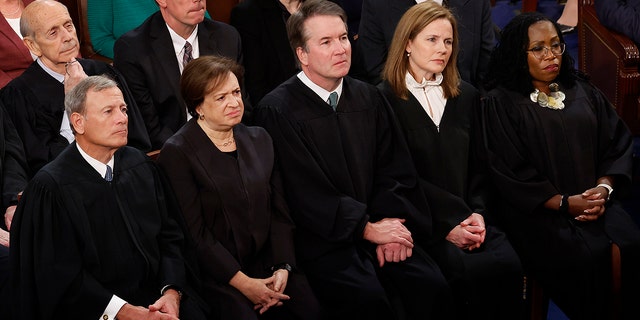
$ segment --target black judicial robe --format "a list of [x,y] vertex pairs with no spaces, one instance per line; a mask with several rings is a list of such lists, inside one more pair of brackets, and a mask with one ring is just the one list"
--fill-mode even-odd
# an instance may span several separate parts
[[[462,80],[460,86],[460,95],[448,99],[438,128],[418,101],[410,92],[407,100],[399,98],[390,87],[388,82],[384,81],[378,86],[391,105],[408,146],[430,207],[434,222],[434,239],[430,252],[436,260],[452,286],[459,306],[456,310],[458,319],[466,319],[473,316],[482,319],[513,319],[519,317],[522,311],[522,270],[519,259],[503,232],[492,226],[487,214],[485,200],[490,192],[481,159],[477,155],[476,145],[479,141],[474,133],[475,119],[480,107],[480,94],[472,85]],[[484,244],[480,248],[470,251],[460,249],[445,239],[450,231],[474,212],[483,215],[487,230]]]
[[[0,131],[0,173],[0,192],[2,196],[1,209],[3,214],[8,206],[17,204],[17,196],[20,191],[23,191],[27,184],[28,179],[27,174],[27,165],[22,143],[11,121],[5,111],[0,101],[0,121],[2,128]],[[0,225],[4,226],[4,218]]]
[[[528,96],[499,87],[490,91],[483,104],[482,117],[482,128],[492,175],[505,209],[501,217],[512,242],[520,254],[527,269],[540,279],[549,295],[570,318],[603,319],[608,317],[607,310],[610,276],[610,241],[616,242],[621,247],[623,303],[625,310],[637,302],[640,277],[637,271],[640,266],[640,230],[615,199],[629,190],[632,161],[632,141],[630,132],[600,91],[586,82],[579,80],[573,88],[559,87],[566,94],[565,107],[562,111],[544,108],[530,101]],[[554,210],[545,209],[543,203],[556,194],[576,195],[597,185],[597,179],[603,176],[615,176],[615,190],[603,216],[593,222],[578,222],[568,215],[563,215]]]
[[[27,165],[21,141],[10,120],[0,102],[0,145],[0,193],[2,197],[0,209],[1,214],[0,217],[3,217],[7,207],[17,204],[17,196],[20,191],[23,191],[27,184]],[[10,319],[11,291],[8,281],[10,279],[9,270],[9,248],[0,246],[0,318],[5,319]],[[0,228],[7,230],[4,219],[0,220]]]
[[282,176],[285,198],[296,226],[295,239],[297,257],[308,278],[317,297],[324,304],[329,317],[340,319],[393,319],[389,295],[400,301],[408,318],[444,318],[451,303],[449,286],[437,265],[419,244],[415,246],[411,257],[400,263],[387,263],[381,268],[377,268],[375,245],[363,239],[363,232],[367,222],[376,222],[384,218],[405,218],[415,244],[427,242],[431,235],[431,216],[408,151],[387,102],[376,87],[348,77],[343,77],[343,90],[335,111],[297,77],[293,76],[260,101],[257,111],[256,123],[265,127],[273,139],[278,171]]
[[439,130],[414,96],[410,93],[407,101],[397,97],[385,80],[379,87],[391,105],[408,146],[416,169],[421,179],[421,184],[428,198],[434,222],[434,238],[439,239],[443,238],[458,224],[474,212],[485,214],[485,188],[482,184],[482,168],[472,157],[473,138],[471,131],[473,114],[480,104],[480,98],[476,89],[466,81],[461,83],[461,94],[457,97],[448,99],[440,125]]
[[[67,139],[59,134],[64,112],[64,85],[48,74],[34,61],[25,71],[22,75],[12,81],[0,91],[0,97],[22,140],[30,170],[28,175],[33,176],[40,168],[53,159],[69,144]],[[78,59],[87,75],[106,75],[115,80],[118,84],[128,108],[128,119],[129,123],[128,145],[144,151],[149,151],[151,146],[141,114],[124,79],[116,69],[104,62],[87,59]]]
[[310,260],[346,245],[352,245],[361,239],[366,222],[374,222],[387,217],[405,218],[415,240],[431,236],[431,220],[428,207],[421,193],[411,159],[386,101],[375,87],[344,76],[342,95],[339,100],[336,113],[295,75],[265,97],[260,103],[256,123],[266,128],[273,139],[288,203],[298,230],[296,239],[300,258]]
[[181,251],[183,236],[177,223],[171,219],[167,207],[167,199],[155,164],[140,151],[129,147],[124,147],[115,152],[114,177],[112,182],[107,182],[82,158],[74,142],[54,160],[40,170],[30,182],[18,206],[11,232],[11,255],[13,292],[15,297],[14,314],[20,319],[98,319],[114,293],[134,305],[148,306],[159,298],[161,289],[166,285],[176,285],[187,289],[185,265]]

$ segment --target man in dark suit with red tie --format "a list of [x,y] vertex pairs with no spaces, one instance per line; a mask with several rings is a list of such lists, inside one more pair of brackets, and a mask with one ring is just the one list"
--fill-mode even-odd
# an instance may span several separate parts
[[160,149],[163,143],[179,129],[188,119],[186,107],[179,91],[180,76],[184,67],[184,63],[203,55],[222,55],[242,63],[242,54],[240,36],[234,28],[226,24],[205,18],[206,2],[202,0],[191,1],[179,0],[156,0],[161,10],[151,16],[137,28],[121,36],[114,45],[114,66],[123,73],[130,87],[143,116],[154,149]]

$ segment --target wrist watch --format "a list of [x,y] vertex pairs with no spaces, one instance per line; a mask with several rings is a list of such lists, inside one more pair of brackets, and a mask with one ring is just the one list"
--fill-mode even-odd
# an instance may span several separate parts
[[277,264],[272,267],[271,270],[273,272],[274,272],[281,269],[287,270],[288,272],[292,272],[293,270],[292,266],[290,264],[286,263],[280,263],[282,264]]
[[604,183],[601,183],[597,185],[596,188],[598,187],[602,187],[608,190],[608,195],[606,200],[609,201],[614,190],[612,186],[609,185]]

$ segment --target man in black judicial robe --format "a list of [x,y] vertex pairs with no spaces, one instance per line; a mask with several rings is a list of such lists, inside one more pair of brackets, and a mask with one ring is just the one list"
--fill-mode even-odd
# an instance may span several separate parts
[[[190,291],[187,281],[186,265],[182,252],[183,236],[178,224],[172,218],[173,210],[155,164],[141,151],[125,146],[127,139],[126,104],[115,82],[101,76],[94,76],[81,81],[66,97],[66,108],[77,139],[55,159],[40,170],[29,183],[20,202],[14,219],[11,236],[11,259],[12,285],[15,296],[14,315],[21,319],[121,319],[188,319],[205,319],[197,303],[199,299]],[[188,298],[182,299],[182,291]]]
[[[263,98],[256,111],[256,123],[266,128],[272,137],[286,196],[296,227],[296,248],[299,262],[330,319],[395,319],[387,295],[397,299],[409,319],[444,318],[450,301],[449,287],[439,269],[430,257],[415,244],[430,235],[431,221],[427,204],[418,186],[416,173],[387,103],[375,87],[345,76],[349,70],[351,49],[347,36],[345,15],[340,7],[329,1],[308,0],[288,20],[289,39],[303,71],[287,81]],[[327,100],[337,103],[334,110]]]
[[[0,91],[0,97],[23,142],[29,168],[29,176],[33,176],[40,168],[53,159],[72,141],[73,137],[68,129],[66,136],[61,135],[61,128],[63,124],[64,102],[65,93],[80,79],[89,75],[107,75],[116,81],[124,95],[128,107],[129,125],[129,145],[147,152],[151,147],[142,117],[123,77],[112,66],[100,61],[76,58],[78,54],[79,44],[72,21],[66,8],[61,3],[53,1],[38,1],[27,6],[21,19],[28,20],[30,28],[25,35],[25,43],[38,58],[22,75],[12,81]],[[57,40],[51,41],[45,33],[55,28],[59,30]],[[66,64],[73,61],[78,61],[79,63]]]

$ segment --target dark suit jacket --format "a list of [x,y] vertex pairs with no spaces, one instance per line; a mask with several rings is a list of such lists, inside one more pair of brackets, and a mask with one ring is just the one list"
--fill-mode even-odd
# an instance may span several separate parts
[[[169,32],[160,12],[156,12],[137,28],[121,36],[114,45],[114,66],[121,71],[130,87],[144,119],[154,149],[157,149],[186,122],[186,107],[180,93],[180,71]],[[198,25],[198,39],[200,56],[209,55],[222,55],[242,63],[242,56],[240,36],[234,28],[226,24],[206,19]]]
[[595,6],[598,17],[603,25],[626,35],[630,37],[636,44],[640,46],[640,0],[624,0],[620,1],[606,0],[600,0],[595,2]]
[[242,37],[245,72],[245,80],[252,104],[256,105],[265,95],[297,72],[296,61],[288,40],[286,28],[286,20],[289,14],[277,0],[247,0],[238,4],[231,12],[231,23],[238,31]]
[[[458,66],[461,78],[477,87],[479,81],[486,70],[491,52],[495,44],[495,32],[494,25],[491,19],[491,7],[489,0],[446,0],[442,2],[452,11],[457,18],[460,50],[458,57]],[[358,44],[363,67],[362,73],[368,82],[376,84],[380,81],[380,77],[396,27],[403,14],[412,6],[416,4],[415,0],[364,0],[362,10]]]
[[193,118],[166,142],[158,159],[159,166],[164,170],[174,189],[189,231],[196,243],[196,249],[200,267],[206,287],[214,287],[220,284],[226,284],[240,270],[254,277],[271,276],[263,273],[275,264],[288,263],[294,266],[293,226],[277,180],[272,179],[274,160],[273,145],[270,137],[263,128],[238,125],[233,129],[237,148],[237,158],[222,152],[215,146]]
[[[29,51],[21,39],[10,26],[4,17],[0,17],[0,88],[4,87],[9,82],[21,74],[33,61]],[[25,7],[34,0],[23,0]]]

